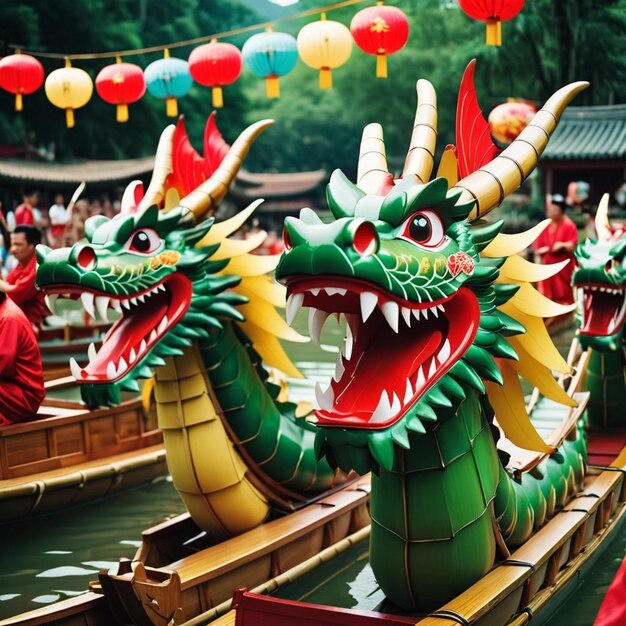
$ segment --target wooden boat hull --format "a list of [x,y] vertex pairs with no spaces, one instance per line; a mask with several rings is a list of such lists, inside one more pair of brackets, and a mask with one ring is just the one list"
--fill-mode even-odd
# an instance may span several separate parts
[[[0,429],[0,522],[9,522],[33,515],[46,513],[89,501],[120,490],[146,483],[167,473],[162,435],[156,425],[156,417],[152,414],[146,415],[140,398],[129,399],[117,407],[90,411],[76,402],[49,397],[38,413],[40,420],[10,425]],[[49,391],[70,384],[74,379],[65,379],[46,385]]]
[[[609,468],[595,471],[588,479],[586,488],[523,545],[471,587],[438,610],[426,615],[413,614],[410,618],[421,626],[448,626],[453,623],[481,626],[523,626],[539,613],[546,614],[558,604],[571,582],[578,580],[583,570],[589,568],[626,521],[626,488],[624,478],[626,470],[626,435],[620,432],[622,449]],[[241,608],[232,611],[214,622],[215,626],[245,626],[269,623],[284,626],[315,624],[350,624],[354,626],[398,623],[389,616],[368,613],[362,620],[359,612],[314,605],[310,612],[300,602],[288,602],[271,598],[260,599],[256,594],[244,593],[240,590],[235,594],[235,601]],[[272,602],[276,602],[276,621],[264,621],[259,616],[272,615]],[[591,457],[595,453],[591,444]]]
[[[168,555],[180,556],[180,543],[198,531],[187,514],[144,532],[142,545],[134,563],[123,561],[117,574],[103,573],[93,587],[96,591],[2,621],[0,626],[32,626],[49,623],[64,626],[111,624],[129,622],[148,625],[159,623],[150,613],[147,601],[143,603],[137,598],[157,598],[160,605],[180,609],[179,615],[187,620],[201,616],[197,623],[212,623],[216,626],[242,626],[261,622],[238,621],[229,601],[233,589],[244,586],[258,593],[271,591],[310,570],[312,566],[329,559],[338,544],[366,538],[368,533],[368,481],[362,480],[303,509],[200,552],[168,562]],[[622,451],[607,469],[593,470],[582,493],[570,502],[525,544],[496,566],[481,580],[453,600],[429,615],[413,615],[408,619],[423,626],[448,626],[453,623],[487,626],[523,626],[535,614],[548,612],[559,600],[558,593],[579,577],[581,570],[589,567],[626,521],[626,433],[622,433]],[[396,616],[367,614],[368,620],[359,621],[359,612],[348,611],[323,613],[325,607],[316,606],[313,616],[317,621],[306,622],[299,606],[291,622],[288,609],[281,603],[282,621],[267,622],[274,624],[373,624],[376,617],[381,624],[407,623]],[[267,612],[271,598],[263,601],[263,610]],[[298,565],[307,558],[310,564]],[[596,454],[591,445],[591,459]]]

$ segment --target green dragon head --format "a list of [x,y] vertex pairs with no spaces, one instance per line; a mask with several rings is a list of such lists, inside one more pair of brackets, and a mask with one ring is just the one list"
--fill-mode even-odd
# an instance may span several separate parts
[[140,183],[132,183],[123,197],[121,214],[112,219],[96,216],[89,218],[85,225],[86,240],[64,249],[52,250],[44,246],[38,246],[37,284],[46,292],[50,308],[54,310],[56,299],[61,295],[80,299],[87,313],[107,320],[111,308],[120,314],[105,337],[99,350],[92,344],[89,350],[89,362],[82,367],[72,358],[70,371],[82,387],[83,399],[90,405],[119,403],[121,389],[138,390],[136,379],[150,377],[152,367],[164,364],[164,357],[178,354],[195,339],[207,337],[211,329],[220,329],[224,320],[245,321],[242,311],[249,299],[233,290],[246,274],[243,263],[244,272],[224,271],[234,257],[246,253],[260,244],[259,238],[239,243],[225,238],[243,223],[260,202],[255,203],[239,215],[217,225],[207,213],[224,195],[252,141],[270,122],[260,122],[248,128],[231,147],[224,143],[211,115],[207,124],[204,160],[191,147],[182,121],[164,131],[159,145],[153,179],[145,195]]
[[578,266],[573,275],[572,282],[577,291],[579,304],[577,315],[580,328],[578,338],[583,348],[592,348],[603,352],[621,350],[624,344],[624,325],[626,318],[626,232],[623,227],[612,227],[608,221],[608,194],[604,194],[596,215],[596,225],[598,240],[587,240],[576,247],[575,255]]
[[481,143],[486,124],[475,100],[472,63],[464,78],[459,99],[457,139],[460,148],[457,162],[454,149],[446,150],[437,177],[430,182],[436,133],[436,103],[433,87],[425,81],[418,81],[418,105],[412,141],[400,181],[388,174],[380,125],[372,124],[364,130],[356,186],[336,171],[331,178],[326,197],[335,221],[325,225],[311,209],[303,209],[299,219],[287,218],[284,230],[285,251],[277,269],[277,278],[288,287],[287,322],[301,306],[309,307],[309,332],[316,339],[326,319],[331,313],[342,313],[346,320],[345,346],[338,359],[335,375],[326,391],[317,388],[318,451],[344,470],[392,469],[399,462],[395,450],[412,447],[410,435],[424,433],[449,413],[453,413],[470,389],[482,394],[502,385],[511,366],[500,362],[520,360],[516,366],[528,369],[530,344],[512,337],[525,332],[526,319],[549,307],[523,277],[532,271],[506,259],[520,250],[503,235],[496,239],[502,223],[473,222],[501,202],[532,169],[546,142],[537,144],[537,125],[549,134],[557,117],[581,85],[556,93],[534,120],[534,127],[498,157],[491,141]]

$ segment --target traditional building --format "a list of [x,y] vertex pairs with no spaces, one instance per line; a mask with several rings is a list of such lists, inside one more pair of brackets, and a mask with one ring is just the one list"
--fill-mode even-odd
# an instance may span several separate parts
[[590,193],[587,203],[592,207],[597,205],[603,193],[611,193],[611,204],[615,202],[613,194],[626,180],[626,105],[608,106],[569,107],[564,112],[559,123],[548,144],[539,164],[544,176],[546,194],[559,193],[566,194],[568,184],[572,181],[585,180],[590,186]]

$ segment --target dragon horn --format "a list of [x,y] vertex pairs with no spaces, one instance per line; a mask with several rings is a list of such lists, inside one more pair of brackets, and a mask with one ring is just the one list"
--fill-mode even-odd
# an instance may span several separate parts
[[179,205],[190,210],[198,222],[207,212],[218,204],[225,195],[239,170],[250,147],[259,134],[274,122],[272,120],[262,120],[253,124],[244,130],[232,145],[213,174],[193,191],[180,200]]
[[612,234],[608,217],[608,212],[609,194],[605,193],[602,197],[597,209],[595,220],[595,224],[597,235],[600,240],[608,240],[611,238]]
[[360,145],[360,150],[357,173],[357,186],[363,191],[368,194],[376,194],[388,179],[390,175],[387,164],[382,126],[376,123],[371,123],[364,128]]
[[434,154],[437,135],[437,103],[435,90],[429,81],[420,78],[416,85],[418,105],[416,111],[414,126],[409,149],[406,158],[402,178],[408,175],[415,175],[423,183],[429,182],[434,163]]
[[588,86],[589,82],[581,81],[566,86],[555,92],[516,139],[501,153],[474,173],[470,174],[458,182],[453,189],[460,189],[462,192],[457,202],[461,203],[475,201],[475,206],[467,219],[473,221],[485,215],[502,202],[505,197],[518,188],[535,167],[548,142],[564,109],[574,97]]
[[173,140],[175,129],[175,125],[170,125],[165,128],[160,137],[155,157],[155,162],[152,177],[148,187],[143,197],[137,206],[136,212],[141,212],[153,205],[159,205],[164,197],[166,180],[172,169]]

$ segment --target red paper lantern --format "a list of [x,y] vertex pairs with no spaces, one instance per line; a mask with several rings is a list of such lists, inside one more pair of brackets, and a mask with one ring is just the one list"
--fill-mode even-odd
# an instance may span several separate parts
[[239,49],[234,45],[227,43],[220,43],[213,39],[209,44],[202,45],[194,49],[191,53],[188,60],[190,73],[195,81],[202,85],[212,87],[212,103],[214,108],[221,108],[223,104],[222,86],[235,82],[241,74],[242,66],[242,58]]
[[387,55],[397,52],[405,45],[408,39],[409,29],[408,21],[405,14],[398,8],[384,5],[382,1],[374,7],[369,7],[360,11],[353,17],[350,28],[354,39],[358,47],[365,52],[376,56],[377,60],[376,69],[376,76],[380,78],[387,78]]
[[490,113],[488,117],[488,121],[492,136],[501,144],[508,145],[513,142],[530,122],[537,111],[537,107],[531,102],[516,100],[510,100],[495,107]]
[[142,68],[134,64],[124,63],[119,58],[116,63],[104,67],[98,74],[95,82],[98,95],[107,103],[116,105],[116,118],[118,122],[125,122],[129,120],[128,105],[140,99],[146,91],[146,85]]
[[486,22],[486,41],[487,45],[501,46],[502,34],[501,22],[509,20],[516,16],[522,9],[524,5],[524,0],[459,0],[459,4],[462,10],[471,18]]
[[8,56],[0,60],[0,87],[11,93],[15,94],[15,111],[22,111],[23,107],[22,96],[33,92],[40,88],[44,80],[44,70],[42,64],[35,58],[29,55],[23,54],[19,53]]

